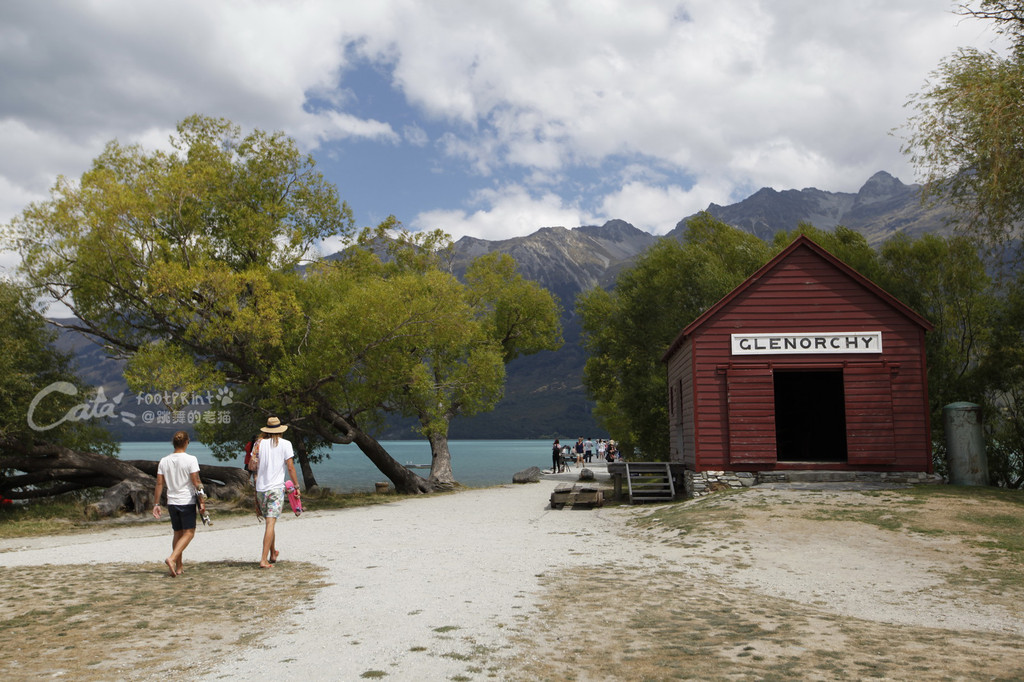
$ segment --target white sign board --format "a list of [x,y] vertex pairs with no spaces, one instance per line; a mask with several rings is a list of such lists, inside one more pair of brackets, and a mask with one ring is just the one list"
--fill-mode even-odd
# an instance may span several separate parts
[[808,354],[882,353],[882,331],[852,331],[845,332],[773,333],[739,334],[731,334],[732,355]]

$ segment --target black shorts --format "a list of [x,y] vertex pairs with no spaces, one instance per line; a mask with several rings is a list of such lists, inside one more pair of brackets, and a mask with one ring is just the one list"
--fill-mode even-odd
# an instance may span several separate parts
[[173,530],[178,531],[182,530],[195,529],[197,520],[197,508],[195,503],[186,505],[167,505]]

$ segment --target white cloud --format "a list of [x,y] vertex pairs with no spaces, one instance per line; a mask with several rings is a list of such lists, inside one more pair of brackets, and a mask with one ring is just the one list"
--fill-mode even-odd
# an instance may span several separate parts
[[709,204],[718,202],[723,194],[729,191],[729,187],[724,185],[714,186],[698,184],[688,189],[677,186],[659,186],[638,182],[628,182],[618,191],[604,198],[602,204],[602,213],[611,218],[619,217],[639,228],[657,235],[664,234],[673,229],[680,220],[707,208]]
[[489,190],[477,193],[475,203],[482,207],[476,210],[437,210],[424,212],[416,216],[409,227],[419,230],[440,229],[456,238],[467,236],[488,240],[500,240],[531,233],[541,227],[554,226],[574,227],[599,222],[597,218],[586,214],[575,207],[565,205],[560,197],[549,192],[536,197],[521,186],[512,186],[497,190]]
[[395,78],[408,98],[438,118],[468,122],[470,129],[445,143],[451,154],[471,161],[478,170],[493,173],[505,163],[553,170],[571,163],[591,163],[611,154],[640,154],[667,161],[704,179],[743,178],[745,184],[833,185],[834,189],[853,190],[877,169],[906,172],[898,141],[887,134],[905,119],[904,102],[941,58],[977,34],[961,30],[961,20],[931,1],[835,3],[699,0],[685,5],[691,21],[676,21],[677,2],[632,2],[574,3],[527,2],[501,6],[456,3],[407,5],[408,13],[397,23],[385,57],[395,61]]
[[[446,223],[453,232],[491,238],[532,231],[543,225],[599,222],[580,206],[657,231],[711,202],[730,203],[738,189],[764,186],[854,191],[877,169],[914,179],[892,130],[907,117],[903,104],[944,57],[961,45],[991,46],[995,37],[983,24],[958,18],[936,0],[867,0],[841,4],[803,0],[526,0],[514,3],[481,3],[475,0],[413,0],[270,2],[224,0],[69,2],[0,3],[0,222],[8,219],[28,200],[42,197],[58,173],[77,177],[110,138],[162,147],[176,122],[193,113],[224,116],[244,127],[282,130],[319,155],[332,156],[356,140],[365,144],[344,157],[361,169],[357,153],[373,153],[374,145],[443,155],[426,165],[450,179],[451,193],[433,205],[411,207],[418,224]],[[408,106],[401,113],[360,110],[361,98],[346,79],[358,59],[370,59]],[[351,197],[379,215],[390,214],[390,176],[380,175],[378,197]],[[602,182],[576,180],[573,173],[607,167],[609,158],[634,165]],[[496,188],[490,195],[468,196],[466,176],[489,177]]]

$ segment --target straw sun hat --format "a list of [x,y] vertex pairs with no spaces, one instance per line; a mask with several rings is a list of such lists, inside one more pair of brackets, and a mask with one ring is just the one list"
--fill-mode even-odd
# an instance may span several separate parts
[[287,430],[288,426],[286,425],[282,425],[278,417],[270,417],[267,422],[267,426],[261,428],[260,430],[266,433],[277,434],[282,433]]

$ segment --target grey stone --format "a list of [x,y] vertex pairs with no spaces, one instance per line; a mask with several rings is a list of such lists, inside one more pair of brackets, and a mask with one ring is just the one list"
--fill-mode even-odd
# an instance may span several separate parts
[[541,468],[534,466],[513,474],[512,483],[535,483],[539,482],[541,475]]
[[583,468],[580,472],[578,480],[583,481],[592,481],[596,479],[595,475],[593,471],[587,468]]

